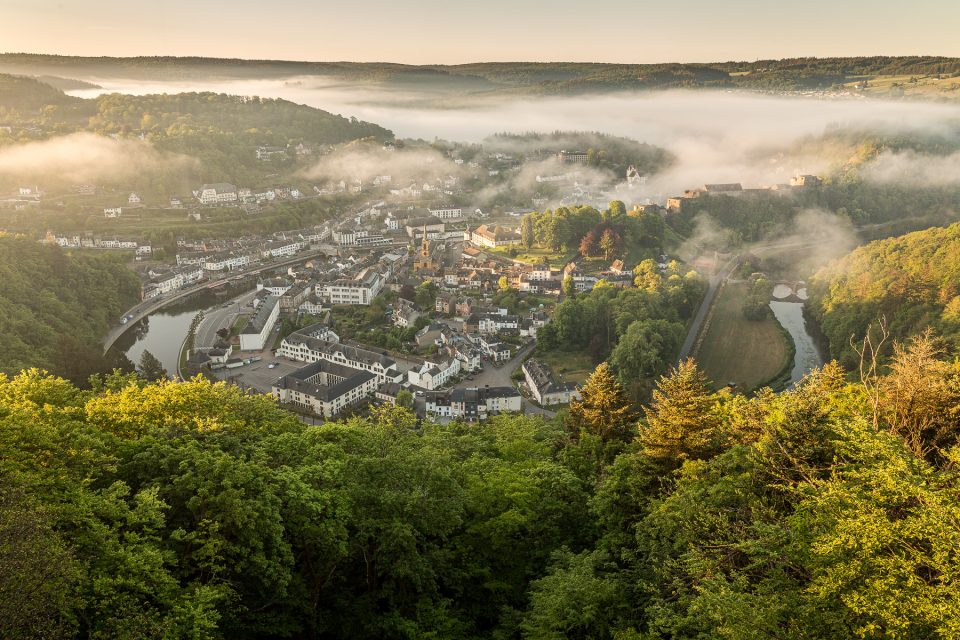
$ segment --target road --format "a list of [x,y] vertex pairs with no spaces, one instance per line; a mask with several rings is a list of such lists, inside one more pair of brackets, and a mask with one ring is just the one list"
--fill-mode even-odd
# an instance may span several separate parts
[[[521,365],[526,355],[532,350],[536,343],[532,341],[519,349],[512,358],[500,367],[496,367],[489,362],[485,362],[483,370],[475,375],[472,380],[463,380],[453,388],[483,387],[488,386],[492,387],[501,386],[514,387],[511,376]],[[553,417],[556,413],[536,406],[525,397],[522,400],[523,413],[530,415],[542,415],[546,417]]]
[[730,274],[737,263],[738,256],[733,256],[708,281],[708,288],[694,317],[680,351],[678,360],[682,362],[688,358],[698,336],[703,322],[711,306],[720,284]]
[[120,336],[141,319],[171,304],[212,286],[233,278],[258,274],[264,271],[297,264],[324,254],[325,250],[321,249],[314,251],[304,252],[287,259],[261,264],[246,270],[228,272],[212,282],[206,281],[177,291],[172,294],[158,297],[138,303],[125,312],[121,317],[133,316],[127,323],[114,325],[104,339],[104,355],[109,350]]
[[207,311],[196,332],[195,347],[213,347],[218,339],[217,331],[223,328],[229,329],[238,315],[244,311],[246,307],[255,296],[258,291],[254,290],[232,300],[224,305]]

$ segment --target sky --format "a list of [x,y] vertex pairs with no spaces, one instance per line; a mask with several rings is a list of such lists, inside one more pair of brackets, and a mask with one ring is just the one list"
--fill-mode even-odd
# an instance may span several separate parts
[[101,56],[169,55],[324,61],[386,61],[413,64],[451,64],[479,61],[703,62],[809,56],[900,55],[960,56],[960,0],[667,0],[458,0],[355,0],[335,2],[323,0],[0,0],[0,51]]

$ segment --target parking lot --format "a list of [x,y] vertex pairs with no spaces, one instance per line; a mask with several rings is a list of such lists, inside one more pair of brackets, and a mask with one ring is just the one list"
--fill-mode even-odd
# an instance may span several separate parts
[[[250,389],[264,393],[270,393],[272,385],[279,377],[286,375],[304,366],[304,363],[292,361],[275,357],[267,350],[262,356],[262,360],[251,364],[231,369],[222,369],[212,372],[218,379],[230,381],[245,389]],[[271,364],[275,365],[272,369]]]

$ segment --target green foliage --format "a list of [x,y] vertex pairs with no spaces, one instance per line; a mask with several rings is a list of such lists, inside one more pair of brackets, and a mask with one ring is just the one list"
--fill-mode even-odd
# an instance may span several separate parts
[[601,363],[587,379],[580,391],[583,399],[571,401],[568,416],[577,436],[582,432],[596,436],[604,441],[633,439],[635,433],[634,427],[635,419],[634,411],[621,386],[613,375],[607,363]]
[[844,258],[820,270],[812,280],[807,308],[819,325],[829,344],[830,354],[851,368],[859,359],[850,343],[851,339],[858,341],[864,337],[869,326],[884,318],[893,338],[902,338],[919,333],[927,326],[933,326],[950,344],[956,344],[960,331],[954,312],[960,305],[954,301],[960,294],[960,223],[944,228],[936,227],[894,238],[874,242],[857,249]]
[[130,366],[111,355],[102,356],[102,338],[123,312],[139,299],[139,279],[115,256],[72,253],[25,238],[0,235],[0,275],[3,285],[0,295],[0,333],[3,337],[3,349],[0,353],[0,372],[13,373],[29,367],[39,367],[58,372],[76,382],[84,382],[92,374],[108,371],[116,366]]
[[678,350],[685,331],[684,320],[690,316],[703,294],[704,286],[695,271],[683,272],[679,263],[673,262],[662,276],[653,260],[646,260],[637,267],[636,288],[618,289],[600,282],[590,292],[567,298],[556,307],[552,322],[538,330],[539,349],[546,351],[557,349],[568,351],[586,350],[598,362],[608,358],[620,381],[636,399],[649,393],[652,379],[663,372]]
[[721,420],[717,412],[718,398],[709,391],[709,382],[692,359],[687,359],[660,379],[654,392],[652,405],[646,409],[646,424],[641,427],[639,439],[647,456],[660,464],[668,467],[681,465],[686,459],[705,459],[720,450],[722,440],[720,426]]
[[749,290],[743,303],[743,316],[749,320],[758,321],[765,320],[770,314],[770,309],[769,305],[773,291],[773,283],[761,276],[759,276],[753,279]]
[[[746,397],[711,392],[691,361],[661,381],[638,442],[630,442],[633,410],[606,367],[599,367],[570,417],[583,427],[572,440],[558,422],[516,415],[498,416],[482,426],[420,424],[404,406],[378,408],[368,417],[307,427],[268,398],[247,395],[233,387],[203,380],[151,383],[119,373],[95,379],[91,392],[33,369],[0,381],[0,606],[4,636],[157,637],[598,638],[687,637],[952,638],[960,631],[955,589],[960,541],[956,433],[934,428],[956,404],[957,393],[904,406],[903,398],[947,373],[941,390],[950,390],[952,365],[922,340],[903,347],[897,366],[875,383],[848,385],[836,364],[814,373],[789,392]],[[918,453],[911,425],[929,426],[932,446]],[[878,389],[882,400],[875,411],[870,390]]]
[[168,373],[163,367],[162,363],[149,350],[144,350],[137,368],[139,374],[147,381],[156,381],[168,378]]

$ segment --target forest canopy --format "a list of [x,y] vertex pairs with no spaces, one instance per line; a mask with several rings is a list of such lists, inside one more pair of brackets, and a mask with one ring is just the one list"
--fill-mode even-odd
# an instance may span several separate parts
[[140,281],[121,256],[89,253],[76,254],[26,238],[0,235],[0,322],[0,333],[3,337],[3,348],[0,352],[0,372],[12,374],[29,367],[42,367],[78,382],[85,382],[89,375],[110,370],[119,363],[102,355],[102,338],[123,312],[140,299]]
[[481,425],[420,423],[405,408],[378,408],[370,416],[307,426],[263,396],[248,396],[236,387],[204,381],[146,383],[133,374],[98,377],[90,392],[34,369],[0,381],[0,522],[8,535],[0,547],[0,632],[3,637],[168,638],[693,638],[954,638],[960,631],[960,609],[955,594],[960,549],[959,430],[952,415],[960,398],[960,368],[937,352],[931,335],[900,345],[890,369],[853,384],[835,364],[814,372],[793,390],[750,397],[715,391],[691,360],[659,380],[650,406],[638,412],[604,364],[596,370],[565,419],[500,415]]

